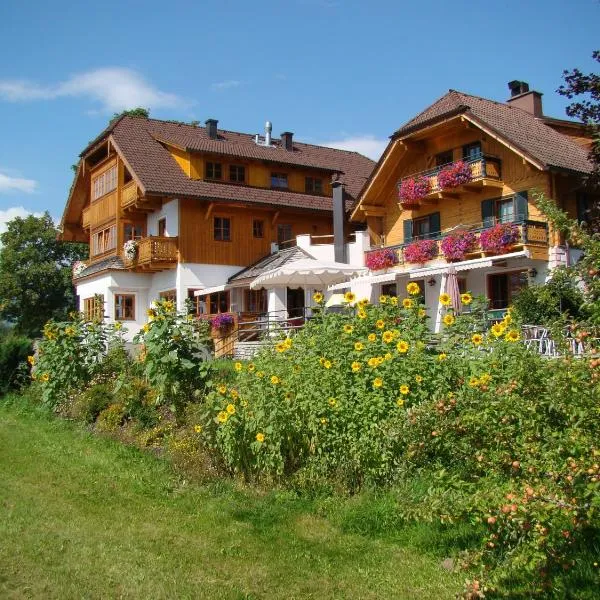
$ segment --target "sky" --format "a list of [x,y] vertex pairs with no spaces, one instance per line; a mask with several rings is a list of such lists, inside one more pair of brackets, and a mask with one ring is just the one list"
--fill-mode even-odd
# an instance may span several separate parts
[[48,211],[57,220],[61,216],[73,177],[72,166],[87,143],[99,134],[115,111],[141,106],[149,108],[152,117],[185,121],[219,119],[219,128],[261,134],[267,119],[273,122],[273,135],[292,130],[296,140],[356,150],[377,160],[394,130],[452,88],[503,102],[509,95],[507,82],[516,79],[529,82],[531,88],[543,93],[544,114],[564,118],[568,100],[556,94],[564,69],[579,68],[584,72],[599,71],[590,54],[599,47],[600,0],[498,0],[494,2],[426,0],[237,0],[169,2],[150,0],[88,2],[53,0],[1,0],[0,9],[0,233],[11,218]]

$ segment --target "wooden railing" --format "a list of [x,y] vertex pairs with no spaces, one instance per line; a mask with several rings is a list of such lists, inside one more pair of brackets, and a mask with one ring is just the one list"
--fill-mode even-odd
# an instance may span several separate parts
[[91,203],[88,207],[83,210],[82,219],[82,225],[84,229],[87,228],[96,226],[96,225],[110,220],[115,217],[117,205],[117,192],[114,191]]
[[176,264],[178,259],[178,238],[174,237],[147,237],[139,240],[137,248],[137,256],[135,260],[130,262],[135,266],[155,268],[165,268],[165,265]]
[[[515,251],[519,248],[526,246],[548,247],[549,242],[548,227],[547,223],[536,221],[527,220],[516,224],[519,234],[517,241],[505,252],[507,253]],[[462,230],[470,231],[476,235],[476,244],[469,256],[471,259],[481,254],[483,251],[479,243],[479,235],[486,228],[480,223],[472,226],[465,226]],[[429,236],[422,236],[420,239],[431,239],[436,241],[437,247],[437,251],[435,256],[431,260],[444,257],[441,248],[441,242],[447,236],[456,232],[450,231],[440,233]],[[416,238],[410,242],[387,247],[397,252],[398,264],[406,264],[407,262],[404,257],[404,249],[411,243],[418,240],[420,238]],[[371,254],[377,252],[381,249],[375,249],[366,253],[365,259]]]
[[129,207],[134,205],[138,197],[138,192],[137,185],[135,181],[131,181],[122,188],[121,193],[121,208],[125,209]]

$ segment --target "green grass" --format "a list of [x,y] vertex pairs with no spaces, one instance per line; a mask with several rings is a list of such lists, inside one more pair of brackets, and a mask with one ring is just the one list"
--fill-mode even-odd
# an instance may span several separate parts
[[[173,472],[166,461],[94,435],[79,426],[55,418],[21,402],[0,404],[0,598],[179,598],[244,599],[345,598],[454,598],[464,577],[445,571],[440,564],[446,549],[437,552],[415,547],[406,536],[397,539],[381,534],[364,534],[354,512],[344,524],[318,515],[314,501],[299,499],[286,492],[239,489],[227,482],[201,487],[186,484]],[[366,530],[377,529],[377,523],[366,526]]]

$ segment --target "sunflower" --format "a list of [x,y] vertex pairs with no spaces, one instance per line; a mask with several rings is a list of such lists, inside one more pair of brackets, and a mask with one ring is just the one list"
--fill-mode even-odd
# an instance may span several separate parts
[[384,360],[391,360],[392,358],[392,354],[388,352],[383,356]]
[[359,308],[363,308],[367,306],[369,304],[369,300],[366,298],[359,300],[358,303],[357,302]]
[[404,353],[408,352],[409,348],[409,344],[405,341],[403,340],[399,340],[396,346],[398,352],[403,353]]
[[386,304],[388,300],[388,296],[386,295],[381,295],[379,298],[379,303],[382,304]]
[[451,298],[448,293],[444,293],[439,296],[439,300],[442,305],[446,306],[450,306],[451,304]]
[[351,334],[353,331],[353,326],[349,324],[345,324],[343,328],[344,333],[349,334]]
[[31,355],[27,357],[27,362],[31,365],[33,366],[35,364],[35,360],[34,356]]
[[382,319],[378,319],[375,324],[378,329],[382,329],[385,327],[385,323]]
[[445,353],[440,353],[438,356],[438,361],[443,361],[447,359],[447,354]]
[[233,389],[231,390],[230,391],[230,395],[234,400],[238,398],[239,396],[239,394],[237,390]]
[[234,366],[235,370],[239,372],[242,371],[243,367],[242,363],[238,362],[236,362]]
[[325,357],[320,357],[319,360],[320,365],[323,366],[324,366],[325,360],[326,360]]
[[418,295],[420,292],[420,286],[415,282],[411,282],[407,284],[406,288],[407,292],[411,295]]
[[404,399],[400,398],[398,398],[396,402],[398,406],[398,407],[402,407],[404,404]]
[[474,345],[479,345],[483,342],[483,338],[481,334],[477,333],[476,333],[472,336],[471,340]]
[[323,416],[320,420],[320,421],[322,425],[326,425],[328,421],[328,419],[324,417]]
[[492,326],[491,331],[493,335],[497,338],[503,335],[506,328],[506,326],[501,323],[497,323]]
[[225,411],[220,411],[217,416],[217,419],[219,423],[224,423],[228,420],[229,416],[227,412]]
[[227,389],[226,385],[220,384],[217,389],[220,394],[226,394],[227,390]]
[[409,309],[414,307],[414,302],[413,300],[409,298],[406,298],[402,300],[402,304],[405,309]]
[[446,326],[452,326],[455,322],[455,317],[451,314],[447,314],[443,317],[443,321]]
[[254,372],[255,368],[255,365],[253,363],[249,363],[247,367],[247,370],[250,372]]
[[391,298],[390,296],[390,304],[393,306],[397,306],[398,304],[398,299],[396,296],[392,296]]
[[232,404],[228,404],[226,408],[227,413],[230,415],[231,415],[235,414],[236,410],[234,405]]
[[265,439],[265,435],[262,433],[260,432],[256,434],[256,441],[260,443],[263,443]]
[[256,374],[257,378],[263,378],[265,374],[264,373],[263,371],[257,371]]
[[477,377],[473,376],[472,375],[469,379],[468,385],[471,387],[476,387],[480,385],[480,381]]
[[198,424],[194,426],[194,431],[197,433],[201,433],[202,431],[202,426]]
[[392,331],[386,330],[382,335],[382,340],[386,343],[390,343],[393,341],[394,337],[394,333]]
[[473,299],[471,294],[467,293],[463,293],[460,297],[461,301],[462,304],[467,305],[471,304]]
[[359,310],[357,314],[357,317],[360,319],[366,319],[367,317],[367,313],[363,310]]
[[409,394],[410,390],[409,386],[405,384],[404,384],[400,386],[400,393],[404,395],[405,395]]
[[283,343],[286,348],[286,349],[290,349],[292,347],[293,343],[292,339],[289,337],[285,339]]
[[286,351],[287,349],[284,343],[282,342],[280,342],[276,344],[276,350],[278,353],[282,353]]
[[423,381],[423,377],[422,376],[417,374],[415,377],[415,380],[417,383],[421,383]]
[[356,342],[354,345],[354,349],[359,352],[363,350],[364,348],[364,344],[361,342]]
[[511,324],[512,323],[512,319],[511,315],[507,313],[504,317],[503,319],[503,323],[507,325]]
[[280,383],[280,381],[281,381],[279,377],[275,375],[272,375],[270,379],[270,381],[272,385],[276,385]]
[[491,375],[489,374],[482,374],[479,379],[480,383],[483,385],[487,385],[491,380]]
[[374,333],[370,333],[367,338],[370,343],[371,341],[371,343],[376,341],[376,334]]
[[357,372],[360,371],[362,366],[360,362],[356,361],[355,361],[351,364],[351,368],[353,372]]
[[426,310],[422,308],[420,308],[418,312],[418,316],[421,318],[424,318],[426,315]]
[[376,377],[373,382],[373,386],[374,388],[378,388],[382,387],[383,383],[383,379],[380,377]]
[[43,373],[40,378],[42,382],[48,382],[50,378],[49,374],[47,373]]
[[378,366],[379,364],[377,357],[372,357],[371,359],[370,357],[367,363],[369,367],[374,368]]
[[337,405],[337,401],[334,397],[328,399],[328,403],[331,407],[335,407]]
[[330,360],[325,360],[323,364],[323,367],[326,369],[330,369],[332,366],[332,364]]
[[313,299],[315,303],[319,304],[323,302],[324,297],[322,293],[318,292],[315,292],[313,295]]
[[349,291],[344,294],[344,301],[347,303],[352,303],[355,301],[356,297],[356,295],[352,292]]
[[520,338],[520,333],[516,330],[513,329],[508,332],[505,337],[505,340],[509,342],[517,342]]

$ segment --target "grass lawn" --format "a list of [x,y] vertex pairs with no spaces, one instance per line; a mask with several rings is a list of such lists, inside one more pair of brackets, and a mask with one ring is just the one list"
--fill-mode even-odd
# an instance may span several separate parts
[[238,489],[228,482],[202,487],[185,484],[171,469],[166,461],[93,435],[76,425],[56,419],[28,406],[0,403],[0,598],[209,598],[213,599],[378,598],[453,598],[464,577],[442,569],[443,551],[430,552],[416,546],[406,532],[400,537],[361,535],[359,526],[349,530],[317,515],[314,503],[296,498],[285,492],[262,492]]

